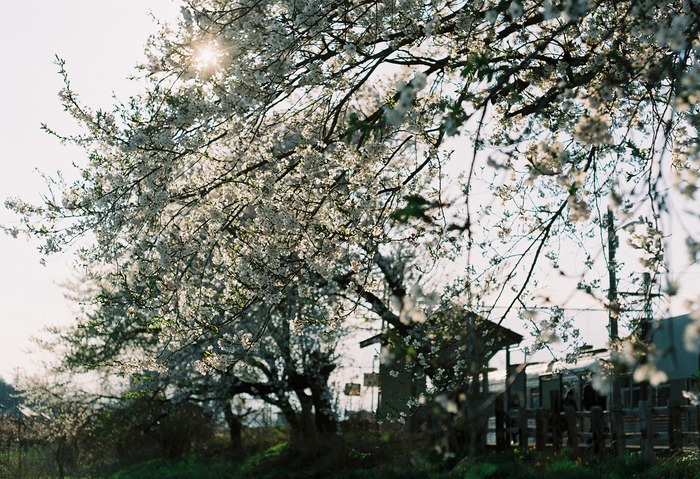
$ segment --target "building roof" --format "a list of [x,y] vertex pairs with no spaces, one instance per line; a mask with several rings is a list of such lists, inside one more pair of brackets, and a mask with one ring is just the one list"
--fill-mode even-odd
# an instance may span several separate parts
[[361,348],[364,348],[372,345],[381,343],[382,333],[379,333],[375,335],[360,342],[359,344]]
[[[447,341],[447,349],[453,352],[454,348],[466,343],[467,339],[471,337],[470,330],[476,330],[478,337],[476,342],[481,346],[480,350],[490,359],[497,352],[512,345],[518,344],[523,340],[523,336],[499,324],[484,318],[462,307],[456,306],[438,311],[430,317],[438,319],[448,319],[444,321],[445,329],[443,336]],[[379,333],[360,342],[360,347],[364,348],[381,342],[386,333]]]

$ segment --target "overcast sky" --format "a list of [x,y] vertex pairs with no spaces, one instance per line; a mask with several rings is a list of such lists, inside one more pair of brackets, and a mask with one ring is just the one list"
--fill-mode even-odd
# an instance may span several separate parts
[[[84,103],[93,107],[108,108],[112,103],[112,92],[121,99],[136,91],[136,85],[126,80],[142,57],[148,35],[159,30],[150,13],[161,19],[173,19],[179,10],[179,0],[3,0],[0,22],[0,205],[10,196],[37,201],[46,187],[38,171],[52,174],[61,169],[70,178],[71,164],[82,162],[82,151],[61,144],[39,129],[42,122],[59,131],[75,131],[75,124],[63,110],[56,95],[63,84],[54,61],[56,54],[65,60],[72,84]],[[26,351],[32,347],[29,339],[47,325],[64,324],[71,320],[71,308],[58,284],[70,274],[71,257],[67,255],[52,257],[42,267],[36,244],[0,235],[0,375],[10,381],[17,370],[34,368],[33,359]],[[17,221],[2,205],[0,206],[0,223],[7,225]]]

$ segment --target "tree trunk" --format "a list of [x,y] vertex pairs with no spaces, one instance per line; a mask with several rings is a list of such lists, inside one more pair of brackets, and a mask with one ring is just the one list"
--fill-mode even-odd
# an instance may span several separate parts
[[486,435],[487,423],[492,401],[485,397],[481,390],[480,383],[478,375],[473,375],[470,382],[465,392],[466,399],[465,403],[461,406],[462,423],[460,428],[462,431],[462,442],[459,453],[462,455],[479,455],[485,452],[486,444]]
[[297,412],[287,401],[285,407],[280,407],[285,418],[289,424],[291,429],[291,439],[293,443],[301,444],[315,438],[316,434],[313,413],[313,404],[312,397],[308,395],[302,390],[294,390],[302,409]]
[[229,446],[231,451],[235,455],[241,454],[243,447],[242,434],[243,430],[243,426],[241,418],[233,412],[231,403],[227,402],[224,411],[225,420],[228,426],[230,442]]
[[316,432],[322,435],[329,434],[335,434],[337,431],[337,420],[334,414],[331,400],[332,396],[326,385],[318,385],[312,389],[312,396],[314,408]]

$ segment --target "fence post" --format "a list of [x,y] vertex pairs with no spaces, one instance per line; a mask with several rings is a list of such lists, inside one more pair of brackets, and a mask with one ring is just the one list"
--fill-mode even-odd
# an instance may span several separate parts
[[654,436],[652,424],[651,409],[647,401],[639,401],[639,411],[640,431],[641,435],[640,442],[640,450],[641,458],[646,461],[651,462],[655,460],[655,456],[653,446],[653,436]]
[[[686,433],[688,433],[687,442],[688,445],[697,447],[699,443],[698,444],[697,427],[697,408],[690,405],[683,407],[686,411],[686,423],[683,428]],[[686,444],[686,440],[684,437],[684,445]]]
[[528,414],[527,410],[523,405],[519,411],[518,421],[519,435],[519,446],[525,450],[529,445],[528,432],[529,434],[528,425]]
[[599,454],[603,452],[605,445],[604,424],[603,411],[600,406],[593,406],[591,409],[591,421],[593,448],[594,454]]
[[[696,445],[699,449],[700,447],[700,405],[699,405],[695,407],[696,430],[698,435],[697,436]],[[689,428],[690,430],[690,425]]]
[[505,450],[505,442],[506,438],[505,423],[505,416],[503,400],[503,394],[497,396],[495,403],[495,416],[496,438],[496,451],[501,452]]
[[542,408],[538,408],[536,411],[536,451],[544,451],[547,441],[547,422],[546,411]]
[[611,416],[612,440],[615,446],[614,447],[615,453],[619,456],[626,454],[626,439],[624,425],[624,412],[621,405],[613,405],[611,412]]
[[555,452],[560,452],[562,444],[561,416],[561,412],[554,410],[550,410],[550,420],[549,420],[552,439],[552,444]]
[[681,416],[682,412],[680,404],[678,400],[672,400],[669,405],[668,409],[669,413],[669,422],[668,426],[669,440],[669,449],[674,452],[678,451],[682,451],[683,447],[682,417]]
[[579,443],[579,431],[577,417],[577,413],[574,407],[570,406],[565,406],[565,415],[567,435],[567,442],[568,446],[572,448],[576,452],[578,451]]
[[554,449],[557,453],[561,450],[562,442],[562,438],[561,397],[559,391],[550,391],[551,419],[552,441]]

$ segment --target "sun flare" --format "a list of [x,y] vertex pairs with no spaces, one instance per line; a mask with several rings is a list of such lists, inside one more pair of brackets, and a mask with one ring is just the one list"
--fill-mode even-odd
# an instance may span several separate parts
[[211,71],[218,67],[221,56],[221,52],[216,44],[212,43],[208,43],[201,46],[196,49],[194,57],[194,64],[198,71]]

